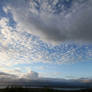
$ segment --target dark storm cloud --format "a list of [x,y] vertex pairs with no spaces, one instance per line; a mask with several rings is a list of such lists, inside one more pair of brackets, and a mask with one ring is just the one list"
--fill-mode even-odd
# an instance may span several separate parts
[[54,14],[56,10],[57,12],[58,10],[58,8],[55,8],[56,6],[59,2],[59,0],[54,0],[51,5],[49,2],[50,1],[44,0],[46,1],[40,1],[36,2],[32,0],[18,0],[14,1],[8,0],[7,4],[6,2],[6,7],[5,7],[7,11],[9,10],[12,14],[14,18],[15,21],[20,24],[20,26],[26,30],[28,32],[34,35],[38,36],[43,40],[53,42],[60,42],[69,40],[78,41],[83,41],[92,42],[92,12],[91,14],[92,8],[92,1],[90,0],[89,0],[85,2],[80,3],[79,0],[77,1],[72,1],[72,3],[68,10],[64,8],[66,6],[61,3],[59,4],[63,6],[61,7],[60,7],[62,11],[61,10],[59,14]]

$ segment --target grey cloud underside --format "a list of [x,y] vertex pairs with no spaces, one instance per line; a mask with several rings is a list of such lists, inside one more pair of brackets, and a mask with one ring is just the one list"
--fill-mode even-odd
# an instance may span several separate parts
[[[15,75],[14,75],[2,72],[0,72],[0,84],[1,88],[3,86],[10,86],[15,85],[26,86],[30,85],[28,86],[39,87],[43,87],[49,85],[47,86],[54,87],[52,86],[60,87],[61,84],[63,88],[64,87],[69,87],[67,86],[72,87],[70,86],[75,87],[81,87],[79,86],[84,87],[91,87],[92,83],[92,79],[85,78],[75,79],[77,80],[73,79],[70,79],[66,80],[68,79],[63,79],[51,78],[47,78],[41,77],[33,79],[31,78],[33,77],[18,78],[17,76],[17,79]],[[33,72],[31,73],[30,74],[30,76],[35,74],[39,74],[36,72],[31,71]],[[2,78],[1,75],[5,76]],[[29,75],[29,74],[27,74],[25,75]]]
[[0,72],[0,82],[3,81],[3,82],[6,81],[4,82],[9,81],[18,80],[22,78],[27,79],[33,80],[34,79],[38,79],[39,78],[39,74],[36,72],[32,71],[28,73],[27,73],[20,77],[20,75],[10,74],[11,73]]
[[[52,42],[59,42],[69,40],[71,40],[76,41],[74,40],[81,41],[85,41],[92,42],[92,18],[91,20],[92,12],[91,14],[92,8],[92,1],[90,0],[89,0],[85,2],[82,2],[86,0],[82,0],[81,4],[79,1],[80,0],[76,1],[69,0],[73,3],[67,3],[67,5],[60,3],[60,1],[58,0],[53,0],[52,4],[51,2],[47,0],[41,1],[42,0],[37,1],[29,0],[18,0],[14,1],[8,0],[8,3],[6,5],[10,7],[10,12],[11,12],[13,16],[15,21],[20,24],[20,26],[26,30],[28,32],[34,35],[38,36],[43,40],[49,41]],[[57,7],[58,3],[59,5],[57,9]],[[58,11],[60,12],[57,12]]]
[[6,81],[10,80],[8,81],[13,80],[18,78],[18,76],[11,74],[6,73],[4,72],[0,72],[0,81]]

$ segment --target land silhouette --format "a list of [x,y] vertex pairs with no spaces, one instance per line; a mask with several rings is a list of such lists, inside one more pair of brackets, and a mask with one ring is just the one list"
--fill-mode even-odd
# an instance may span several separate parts
[[92,92],[92,88],[86,89],[72,90],[62,90],[64,89],[60,90],[54,89],[48,87],[40,88],[24,88],[20,86],[13,86],[9,87],[10,86],[6,87],[8,88],[0,89],[0,92]]

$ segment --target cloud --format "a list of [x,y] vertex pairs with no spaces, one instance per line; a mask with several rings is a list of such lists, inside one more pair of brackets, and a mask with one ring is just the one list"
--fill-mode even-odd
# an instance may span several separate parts
[[[71,0],[68,3],[66,0],[61,2],[58,0],[53,0],[50,4],[50,1],[44,1],[38,0],[40,1],[26,0],[18,0],[14,1],[8,0],[7,4],[6,2],[6,7],[4,7],[4,10],[7,14],[7,11],[11,12],[15,21],[19,24],[19,26],[23,28],[25,31],[37,36],[39,36],[41,40],[44,40],[48,42],[55,43],[69,40],[78,41],[91,42],[92,40],[92,35],[91,37],[92,31],[92,22],[91,18],[92,14],[91,12],[92,8],[92,2],[91,0],[85,1],[87,2],[79,1],[72,1],[71,3]],[[67,4],[66,6],[64,3],[64,1]],[[23,31],[22,29],[21,31]]]
[[0,72],[0,83],[1,81],[4,82],[10,81],[18,79],[18,76],[11,74],[3,72]]
[[[61,32],[63,33],[63,31],[59,31],[60,33],[58,33],[57,27],[63,30],[63,28],[69,29],[67,32],[69,33],[65,34],[69,36],[76,33],[75,32],[73,33],[73,30],[70,30],[70,28],[76,29],[76,26],[75,28],[77,22],[72,22],[76,20],[77,21],[79,21],[75,18],[79,18],[79,14],[83,12],[90,11],[91,6],[89,4],[90,0],[81,4],[77,2],[73,2],[72,6],[67,10],[64,9],[57,14],[57,12],[55,15],[55,10],[52,9],[50,5],[49,6],[47,9],[43,8],[43,6],[47,7],[48,3],[48,2],[43,1],[41,5],[41,9],[38,13],[38,10],[34,8],[35,4],[35,2],[31,0],[26,1],[26,2],[23,0],[16,0],[16,3],[13,1],[8,0],[8,2],[4,1],[6,2],[6,6],[3,5],[3,9],[6,13],[7,18],[2,16],[0,19],[0,66],[8,67],[12,67],[16,65],[23,64],[28,64],[41,62],[42,63],[52,63],[56,64],[69,63],[73,62],[80,61],[92,60],[92,51],[91,44],[83,43],[78,43],[64,42],[60,44],[56,45],[52,45],[44,42],[43,39],[47,41],[47,40],[51,42],[51,43],[60,41],[61,42],[63,38],[61,39]],[[13,21],[8,18],[13,17],[17,24],[16,23],[14,28],[11,24],[13,24],[9,22]],[[7,14],[11,12],[13,16],[7,15]],[[87,18],[89,14],[90,15],[88,12],[88,15],[81,15],[86,17],[85,18]],[[92,20],[85,22],[84,23],[90,22]],[[65,15],[64,11],[67,11]],[[90,27],[84,27],[85,29]],[[73,7],[75,7],[74,10],[73,9],[72,11]],[[80,15],[80,20],[82,19]],[[80,30],[77,31],[75,31],[81,33],[79,31]],[[76,34],[75,38],[77,36],[77,32]],[[34,5],[29,5],[29,4],[33,4]],[[67,23],[66,27],[65,24],[65,23]],[[54,4],[57,2],[53,2]],[[89,5],[88,7],[87,9],[87,5]],[[48,14],[48,16],[45,15]],[[82,20],[84,21],[86,19]],[[69,22],[70,20],[71,22],[71,23]],[[39,28],[40,26],[41,28],[41,29]],[[24,8],[25,5],[25,10]],[[47,29],[49,30],[44,30]],[[53,33],[52,31],[53,28]],[[33,36],[36,35],[38,36]],[[22,7],[21,5],[22,3]],[[30,13],[29,11],[30,9]],[[21,14],[22,12],[22,16]],[[39,14],[40,12],[40,16]],[[51,40],[50,38],[51,36]]]
[[48,84],[50,86],[54,86],[52,85],[59,86],[62,84],[65,86],[63,87],[69,86],[70,88],[70,85],[76,87],[74,86],[81,87],[79,86],[83,87],[87,87],[87,83],[89,88],[92,84],[92,79],[85,78],[75,79],[70,79],[66,80],[68,79],[64,79],[50,78],[38,77],[38,73],[33,71],[32,70],[29,74],[25,74],[25,78],[24,76],[20,78],[19,77],[12,74],[6,73],[4,72],[0,72],[0,83],[1,87],[5,85],[5,86],[18,85],[24,86],[25,84],[25,86],[30,85],[34,87],[40,87],[38,86],[42,87],[47,85]]
[[24,30],[17,25],[16,29],[11,26],[9,26],[9,22],[8,18],[2,17],[0,21],[1,32],[0,37],[0,64],[3,66],[11,66],[9,67],[19,64],[28,64],[41,62],[42,63],[58,63],[56,64],[69,63],[79,61],[83,61],[88,60],[86,59],[92,60],[92,51],[91,44],[84,44],[64,42],[62,44],[58,45],[54,45],[54,46],[50,44],[45,43],[38,38],[26,32],[20,32],[20,30]]
[[23,77],[27,79],[31,79],[30,80],[34,79],[38,79],[39,78],[39,74],[37,72],[31,71],[30,72],[26,74],[25,73]]
[[7,72],[9,73],[5,72],[0,72],[0,80],[1,82],[3,78],[3,82],[5,79],[5,81],[9,81],[18,80],[24,78],[26,80],[32,80],[36,79],[36,81],[39,77],[40,79],[39,74],[39,73],[32,71],[31,71],[27,73],[23,73],[21,76],[21,71],[18,75],[13,73],[14,74]]

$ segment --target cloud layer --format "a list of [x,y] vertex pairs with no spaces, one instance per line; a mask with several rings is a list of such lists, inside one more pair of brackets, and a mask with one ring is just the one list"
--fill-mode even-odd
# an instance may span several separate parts
[[[30,74],[26,74],[25,73],[26,77],[22,77],[20,78],[17,76],[10,74],[2,72],[0,72],[0,87],[4,88],[2,87],[7,86],[12,86],[12,85],[16,86],[14,85],[18,86],[16,85],[20,86],[18,85],[23,86],[27,86],[38,87],[42,87],[47,86],[47,85],[51,87],[51,86],[54,87],[52,86],[60,87],[61,84],[63,88],[64,87],[70,86],[69,87],[71,86],[74,87],[81,87],[79,86],[84,87],[91,87],[92,83],[92,79],[85,78],[75,79],[70,79],[66,80],[68,79],[64,79],[50,78],[38,77],[38,73],[36,72],[31,71],[31,73]],[[29,77],[30,76],[32,77]]]
[[8,0],[6,6],[5,8],[4,6],[4,10],[7,14],[7,12],[11,12],[13,16],[14,19],[23,30],[20,31],[25,31],[37,36],[42,40],[48,41],[54,43],[70,40],[77,41],[86,41],[91,42],[92,40],[92,35],[91,37],[92,31],[92,22],[91,18],[92,14],[91,12],[92,8],[92,2],[91,0],[87,0],[85,3],[85,0],[79,1],[80,0],[76,1],[68,0],[70,1],[64,0],[61,1],[61,2],[58,0],[53,0],[52,2],[48,0],[43,0],[45,1],[39,0],[40,1],[34,0],[18,0],[14,1]]
[[[49,0],[36,0],[15,0],[17,1],[11,0],[0,0],[0,1],[4,2],[2,6],[0,6],[0,71],[3,72],[19,75],[20,73],[22,77],[22,73],[26,72],[24,66],[27,67],[32,67],[28,65],[30,65],[33,63],[37,64],[38,63],[44,64],[42,63],[50,64],[48,63],[55,64],[70,63],[74,63],[77,61],[92,61],[92,44],[90,43],[85,43],[87,42],[91,42],[92,40],[91,32],[92,26],[91,27],[92,22],[91,17],[92,1],[90,0],[84,0],[80,1],[80,0],[75,1],[69,0],[71,1],[61,0],[52,0],[52,2]],[[23,76],[25,77],[23,78],[35,78],[35,79],[39,77],[39,74],[35,72],[32,71]],[[75,43],[68,40],[79,41],[85,41],[81,43]],[[60,42],[60,44],[51,45],[53,44],[51,43],[57,43]],[[61,3],[59,2],[62,1]],[[1,11],[2,8],[2,13]],[[50,43],[45,43],[48,42]],[[20,66],[23,65],[22,67]]]
[[49,44],[47,44],[42,41],[38,38],[26,32],[20,32],[20,30],[23,30],[18,26],[16,26],[16,28],[9,26],[9,19],[5,17],[2,17],[0,20],[0,32],[1,30],[0,39],[0,61],[1,59],[0,64],[3,66],[10,66],[18,64],[26,64],[42,62],[43,63],[56,63],[58,64],[70,62],[81,61],[92,60],[92,49],[91,44],[81,44],[77,43],[63,42],[62,44],[54,46]]

